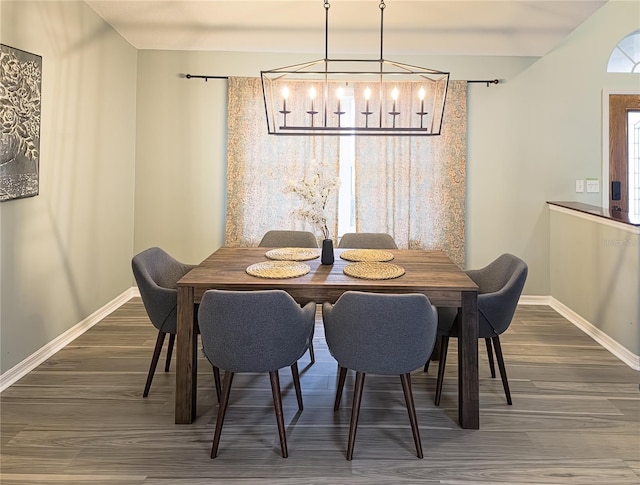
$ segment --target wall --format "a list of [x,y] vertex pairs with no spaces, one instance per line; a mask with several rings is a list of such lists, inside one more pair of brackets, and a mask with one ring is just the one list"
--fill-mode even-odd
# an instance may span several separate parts
[[551,292],[554,297],[615,342],[620,347],[628,350],[629,358],[624,360],[635,362],[635,368],[639,368],[640,340],[640,228],[549,205],[550,213],[550,274]]
[[[137,52],[82,2],[0,2],[0,41],[43,56],[43,95],[40,196],[0,204],[0,370],[4,372],[131,286],[130,259],[134,252],[159,244],[184,261],[197,262],[224,243],[226,136],[226,82],[183,79],[183,73],[258,76],[260,71],[310,59],[306,56],[216,52]],[[637,90],[638,75],[606,75],[606,63],[612,48],[622,37],[640,26],[640,6],[637,2],[609,1],[553,51],[541,59],[398,56],[399,61],[450,71],[453,79],[501,78],[500,86],[470,85],[468,121],[467,267],[483,266],[501,252],[515,252],[530,264],[525,295],[550,295],[549,218],[545,200],[572,200],[600,204],[599,195],[574,194],[574,179],[601,176],[601,90],[608,86]]]
[[135,253],[154,245],[162,247],[176,258],[185,262],[198,263],[224,243],[226,183],[226,80],[204,82],[185,79],[184,74],[195,71],[210,71],[219,64],[215,55],[187,52],[172,52],[140,51],[138,62],[135,215]]
[[494,100],[484,96],[483,103],[496,102],[495,116],[482,121],[476,117],[470,121],[469,173],[467,229],[468,241],[468,267],[476,267],[486,263],[496,251],[511,250],[525,259],[531,268],[524,293],[528,295],[549,295],[549,242],[547,200],[572,200],[597,205],[601,204],[601,194],[575,194],[575,180],[601,176],[602,150],[602,116],[601,97],[603,88],[612,84],[640,88],[640,75],[612,75],[606,73],[607,61],[611,52],[620,39],[640,26],[640,2],[613,1],[607,3],[564,40],[559,46],[516,76],[510,78],[500,90],[492,90]]
[[[541,59],[497,57],[437,57],[415,56],[393,57],[398,61],[449,71],[453,79],[502,79],[499,86],[469,85],[468,118],[467,268],[483,266],[502,252],[513,252],[527,261],[530,269],[525,295],[549,295],[549,224],[546,200],[575,200],[600,205],[600,194],[575,194],[575,179],[601,176],[601,90],[611,83],[638,86],[638,75],[614,78],[606,74],[606,64],[611,50],[624,35],[637,28],[640,21],[639,3],[614,1],[607,3],[554,50]],[[224,243],[224,169],[226,161],[226,81],[185,80],[184,74],[259,76],[259,71],[323,57],[248,53],[140,51],[139,56],[139,87],[136,195],[136,251],[152,245],[163,245],[186,261],[197,262]],[[163,201],[156,194],[163,193]]]
[[[186,80],[185,74],[258,77],[261,70],[300,63],[323,55],[299,55],[216,52],[139,51],[138,114],[135,251],[154,245],[163,246],[178,258],[191,262],[199,262],[224,243],[227,89],[226,80]],[[531,58],[445,57],[406,57],[392,57],[398,61],[451,71],[454,79],[511,79],[535,61]],[[503,86],[469,85],[469,106],[471,131],[495,117],[493,104],[485,102],[485,96],[493,100]]]
[[40,162],[40,196],[4,202],[0,206],[0,332],[1,336],[0,369],[3,373],[131,287],[132,283],[130,264],[133,240],[136,73],[137,52],[107,25],[83,2],[15,2],[3,0],[0,4],[0,42],[43,56],[41,147]]

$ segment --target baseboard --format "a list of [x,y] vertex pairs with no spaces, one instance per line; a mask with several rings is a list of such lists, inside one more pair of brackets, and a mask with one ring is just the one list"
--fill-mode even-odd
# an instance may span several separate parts
[[528,296],[524,295],[519,299],[519,304],[524,305],[547,305],[549,306],[593,339],[611,353],[634,370],[640,370],[640,356],[634,354],[591,323],[561,302],[550,296]]
[[634,354],[584,318],[558,300],[552,297],[552,302],[550,306],[561,315],[571,322],[581,330],[592,338],[615,356],[634,370],[640,370],[640,356]]
[[[6,372],[0,375],[0,393],[5,389],[24,376],[58,351],[63,348],[133,297],[140,297],[138,287],[132,287],[70,329]],[[640,370],[640,356],[634,354],[582,317],[565,305],[551,296],[522,295],[519,301],[520,305],[548,305],[592,338],[615,356],[634,370]]]
[[43,362],[77,338],[133,297],[139,295],[138,288],[130,288],[74,326],[7,371],[0,376],[0,392],[1,392],[34,369]]
[[553,298],[550,296],[525,295],[524,295],[519,298],[518,304],[523,305],[546,305],[551,306]]

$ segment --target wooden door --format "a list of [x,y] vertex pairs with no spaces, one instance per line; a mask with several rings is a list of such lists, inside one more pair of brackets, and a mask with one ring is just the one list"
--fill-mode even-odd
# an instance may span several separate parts
[[640,95],[630,95],[610,94],[609,99],[609,178],[611,183],[620,182],[620,200],[613,200],[613,190],[609,190],[609,207],[612,209],[628,212],[629,206],[628,139],[627,127],[628,125],[628,113],[631,111],[640,111]]

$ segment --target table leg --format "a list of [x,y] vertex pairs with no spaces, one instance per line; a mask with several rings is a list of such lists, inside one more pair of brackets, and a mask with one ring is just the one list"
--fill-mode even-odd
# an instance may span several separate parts
[[194,322],[194,287],[179,287],[177,301],[177,333],[176,374],[175,424],[190,424],[196,419],[197,389],[197,333]]
[[462,312],[459,339],[458,361],[459,389],[458,393],[459,401],[458,405],[459,415],[459,421],[462,428],[471,429],[479,429],[479,388],[478,365],[478,323],[477,292],[466,291],[462,293],[462,301],[461,306]]

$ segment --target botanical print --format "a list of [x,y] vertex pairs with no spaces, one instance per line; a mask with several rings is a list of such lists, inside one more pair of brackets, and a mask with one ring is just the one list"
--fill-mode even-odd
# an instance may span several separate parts
[[0,201],[33,196],[38,195],[41,101],[42,57],[1,44],[0,46]]

